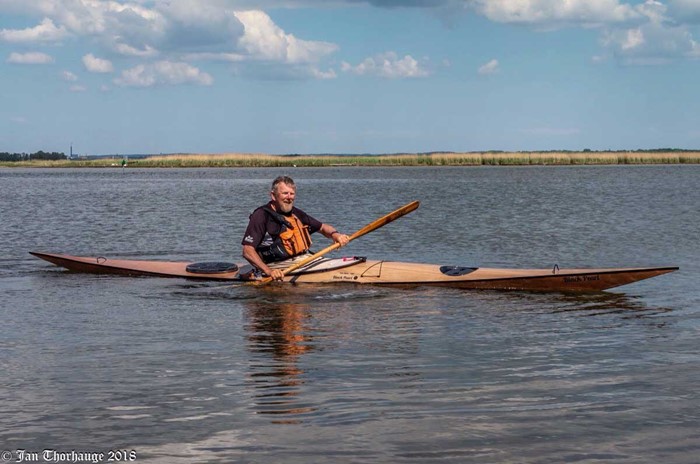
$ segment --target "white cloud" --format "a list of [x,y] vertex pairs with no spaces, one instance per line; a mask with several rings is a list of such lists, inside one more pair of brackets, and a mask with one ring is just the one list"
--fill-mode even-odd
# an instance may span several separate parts
[[45,64],[54,63],[54,58],[47,54],[39,52],[18,53],[14,52],[9,55],[7,61],[8,63],[21,64]]
[[430,73],[425,69],[411,56],[407,55],[400,59],[395,52],[389,52],[367,58],[355,67],[345,61],[341,64],[343,72],[349,72],[358,75],[367,75],[393,79],[400,78],[414,78],[427,77]]
[[238,41],[238,45],[249,54],[252,58],[257,59],[276,61],[293,64],[317,62],[323,57],[337,50],[337,45],[325,42],[309,41],[298,39],[294,35],[286,33],[274,23],[268,15],[261,11],[241,11],[234,14],[244,26],[244,34]]
[[[325,41],[304,40],[280,28],[265,12],[253,9],[236,11],[229,0],[45,0],[37,1],[15,0],[0,0],[0,14],[7,12],[43,19],[39,25],[24,30],[0,30],[0,40],[59,44],[60,39],[71,37],[97,48],[95,56],[121,55],[144,65],[143,74],[155,68],[141,60],[159,58],[160,62],[219,61],[235,63],[240,67],[249,67],[253,75],[262,63],[266,63],[267,72],[278,72],[283,79],[292,76],[315,79],[335,78],[334,70],[322,71],[317,64],[339,49],[337,45]],[[112,72],[111,64],[90,59],[83,59],[84,66],[92,72]],[[236,2],[234,6],[243,8],[276,5],[265,1]],[[282,7],[294,6],[296,0],[292,1]]]
[[64,70],[61,75],[64,80],[70,82],[74,82],[78,80],[78,76],[73,73],[69,71]]
[[130,41],[141,41],[155,37],[162,33],[167,22],[163,16],[155,9],[145,7],[133,2],[117,1],[77,0],[73,1],[59,0],[44,0],[46,15],[50,17],[76,35],[85,36],[100,36],[105,39],[117,41],[123,40]]
[[[335,77],[335,71],[322,66],[322,62],[340,49],[336,44],[321,40],[305,40],[277,25],[268,14],[259,9],[274,8],[316,7],[329,4],[318,0],[78,0],[0,0],[0,15],[15,14],[34,20],[36,25],[23,29],[0,29],[0,42],[62,45],[69,38],[88,43],[102,59],[119,55],[144,66],[144,74],[150,67],[144,61],[158,59],[162,62],[216,61],[233,63],[236,72],[273,78],[327,79]],[[689,57],[700,57],[700,46],[693,36],[691,27],[700,22],[700,0],[333,0],[333,6],[366,4],[376,7],[416,7],[431,13],[442,13],[468,9],[496,22],[522,24],[549,30],[567,26],[604,27],[601,39],[605,50],[599,56],[613,56],[626,63],[650,63]],[[373,56],[354,66],[344,62],[342,70],[360,75],[373,75],[390,78],[424,77],[430,74],[423,64],[409,55],[402,58],[386,55]],[[91,72],[114,72],[110,62],[83,64]],[[31,58],[26,54],[13,56],[8,62],[31,62]],[[479,72],[489,72],[488,66]]]
[[646,0],[645,2],[640,4],[636,6],[637,11],[642,15],[648,18],[648,20],[654,23],[658,23],[666,21],[668,19],[667,15],[668,9],[667,5],[659,1],[655,0]]
[[[621,62],[627,64],[662,64],[675,59],[700,57],[700,45],[695,40],[689,27],[691,21],[700,21],[700,0],[671,0],[664,2],[657,0],[647,0],[635,3],[619,0],[466,0],[478,12],[495,22],[527,24],[540,28],[551,29],[564,26],[605,27],[600,36],[602,45]],[[599,56],[593,61],[601,61]]]
[[622,50],[630,50],[638,48],[642,46],[645,42],[644,35],[641,30],[641,27],[636,29],[630,29],[626,30],[619,41],[619,45]]
[[183,59],[187,61],[209,61],[232,62],[232,63],[246,61],[246,56],[242,54],[236,53],[222,53],[204,52],[202,53],[190,53],[183,55]]
[[499,63],[497,59],[493,59],[478,68],[478,74],[482,75],[486,75],[498,73],[499,69]]
[[0,39],[20,41],[54,40],[70,33],[78,37],[92,38],[107,50],[127,56],[144,57],[192,53],[229,54],[240,52],[249,59],[274,61],[291,64],[312,63],[337,50],[337,45],[325,42],[303,40],[282,30],[265,12],[257,10],[237,11],[230,9],[225,2],[215,0],[163,2],[140,2],[81,0],[43,0],[36,10],[47,16],[41,25],[21,31],[1,31]]
[[149,45],[145,45],[140,49],[126,44],[120,43],[115,43],[112,50],[121,55],[134,57],[145,58],[155,57],[159,54],[158,50],[157,50]]
[[[42,23],[45,29],[51,30],[50,26],[58,23],[58,30],[76,37],[90,39],[106,49],[117,53],[140,54],[159,47],[166,47],[169,38],[176,41],[177,37],[168,37],[168,31],[175,23],[158,10],[167,4],[161,1],[149,2],[153,7],[146,7],[146,2],[115,0],[43,0],[39,1],[27,1],[28,4],[34,4],[33,9],[27,5],[25,14],[43,15],[47,18]],[[38,41],[37,33],[29,34],[30,31],[39,30],[40,26],[26,30],[24,35],[27,41]]]
[[625,64],[663,64],[671,60],[700,56],[700,48],[686,27],[675,27],[653,24],[625,30],[609,31],[603,39],[604,46],[610,48],[615,56]]
[[635,27],[629,28],[611,29],[605,32],[602,38],[602,44],[612,52],[623,64],[653,65],[666,63],[671,60],[700,56],[700,47],[693,37],[687,25],[678,24],[667,16],[668,10],[667,5],[655,0],[647,0],[646,2],[637,6],[637,11],[646,18],[645,22]]
[[82,61],[85,67],[89,72],[98,73],[110,73],[114,71],[111,61],[95,57],[92,53],[83,56]]
[[83,92],[87,90],[84,86],[76,84],[76,85],[71,86],[69,90],[76,93]]
[[172,85],[189,83],[201,85],[211,85],[214,79],[208,74],[195,67],[183,62],[160,61],[152,64],[139,65],[127,70],[123,71],[120,77],[114,80],[114,83],[120,86],[135,87],[149,87],[157,85],[168,84]]
[[312,67],[309,70],[311,76],[317,79],[323,79],[321,80],[329,79],[333,79],[337,77],[336,73],[335,71],[331,69],[327,71],[322,71],[316,68]]
[[40,24],[34,27],[19,30],[5,29],[0,30],[0,41],[18,43],[23,42],[55,42],[67,37],[68,34],[64,26],[57,27],[52,20],[48,18],[44,18]]
[[595,26],[608,23],[615,23],[627,21],[638,17],[638,13],[629,4],[621,4],[619,0],[473,0],[473,4],[477,11],[493,21],[505,23],[518,23],[550,26],[565,25],[580,25]]
[[213,0],[204,1],[200,0],[180,0],[172,2],[161,2],[155,6],[167,21],[161,47],[167,49],[195,52],[215,52],[229,51],[235,46],[236,42],[243,34],[243,26],[233,10],[228,7],[225,2]]

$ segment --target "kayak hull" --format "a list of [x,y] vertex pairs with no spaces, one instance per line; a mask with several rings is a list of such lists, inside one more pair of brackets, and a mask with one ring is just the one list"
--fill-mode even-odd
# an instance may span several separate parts
[[102,257],[84,257],[49,253],[29,252],[34,256],[75,272],[98,274],[104,274],[134,276],[175,277],[209,280],[234,280],[238,278],[238,271],[225,272],[213,274],[207,274],[188,272],[187,268],[192,262],[180,262],[114,259]]
[[456,272],[453,276],[444,272],[450,266],[369,260],[363,263],[329,273],[311,274],[302,274],[288,280],[299,283],[326,283],[349,282],[361,284],[390,285],[426,285],[468,289],[554,291],[600,291],[624,285],[675,271],[678,267],[574,269],[509,269],[487,268],[465,268],[465,273]]
[[[355,258],[341,258],[334,261],[338,264],[328,265],[329,269],[316,265],[284,278],[286,282],[302,284],[336,284],[340,283],[405,286],[438,286],[468,289],[578,292],[601,291],[676,271],[677,267],[560,269],[556,266],[552,269],[519,269],[475,268],[413,263],[370,260]],[[238,270],[225,272],[201,274],[187,271],[190,262],[177,262],[113,259],[101,257],[82,257],[59,254],[31,252],[34,256],[75,272],[140,276],[176,277],[205,280],[241,281]]]

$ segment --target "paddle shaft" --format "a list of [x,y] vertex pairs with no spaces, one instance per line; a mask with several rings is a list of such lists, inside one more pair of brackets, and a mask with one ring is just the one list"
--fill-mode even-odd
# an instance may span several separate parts
[[[420,205],[419,201],[414,201],[372,222],[349,236],[348,242],[367,234],[417,209]],[[342,246],[337,242],[292,265],[282,271],[285,276],[294,271]],[[261,280],[253,282],[256,285],[261,285],[271,282],[272,278],[268,276]]]

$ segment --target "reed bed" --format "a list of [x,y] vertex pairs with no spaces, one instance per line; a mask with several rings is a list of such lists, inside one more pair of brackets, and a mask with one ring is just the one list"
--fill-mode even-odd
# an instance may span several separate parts
[[[626,164],[700,164],[700,152],[665,151],[638,152],[600,152],[586,151],[584,152],[484,152],[372,155],[283,155],[230,153],[226,154],[177,154],[154,156],[128,160],[128,167],[170,168],[187,167],[326,167],[355,166],[481,166],[558,165],[603,165]],[[1,162],[0,166],[9,167],[122,167],[122,156],[112,158],[48,161]]]
[[400,154],[384,155],[279,155],[257,154],[227,154],[167,155],[129,161],[129,166],[158,167],[329,167],[352,166],[439,166],[524,165],[595,165],[620,164],[700,164],[700,152],[551,152],[477,153],[464,153]]

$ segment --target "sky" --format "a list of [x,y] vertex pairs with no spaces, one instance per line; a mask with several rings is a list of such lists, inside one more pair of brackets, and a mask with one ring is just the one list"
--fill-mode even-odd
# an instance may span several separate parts
[[68,0],[0,0],[0,152],[31,153],[41,150],[91,155],[150,153],[415,153],[443,151],[631,150],[661,148],[700,149],[700,0]]

